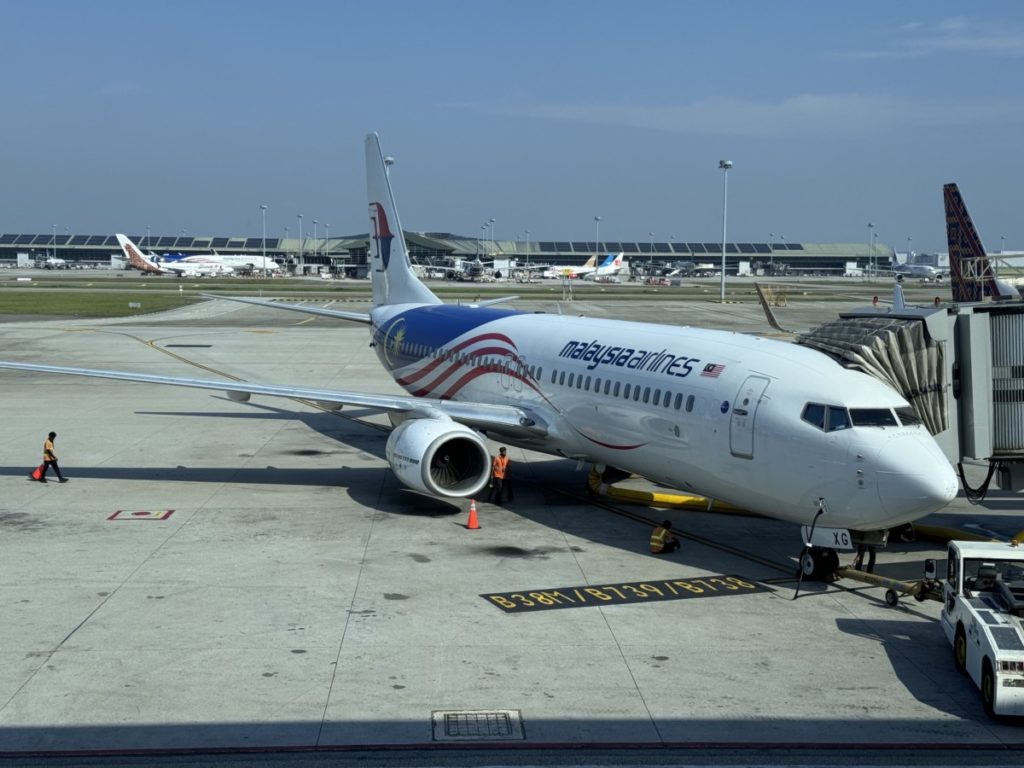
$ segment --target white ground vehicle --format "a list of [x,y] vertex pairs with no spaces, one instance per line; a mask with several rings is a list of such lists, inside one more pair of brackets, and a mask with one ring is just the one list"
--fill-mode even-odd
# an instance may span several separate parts
[[944,631],[953,648],[954,661],[958,670],[968,675],[980,689],[983,705],[988,715],[1024,715],[1024,547],[1015,543],[951,541],[949,545],[947,576],[944,586],[944,602],[940,619]]

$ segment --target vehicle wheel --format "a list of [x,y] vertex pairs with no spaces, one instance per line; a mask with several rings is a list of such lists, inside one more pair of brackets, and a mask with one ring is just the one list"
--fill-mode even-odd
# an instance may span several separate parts
[[890,588],[886,590],[884,597],[886,604],[890,607],[896,607],[899,602],[899,597],[898,593],[894,590]]
[[965,632],[962,624],[958,624],[955,633],[954,641],[953,645],[954,661],[957,671],[963,674],[967,675],[966,664],[967,649]]
[[995,679],[994,672],[991,663],[988,658],[984,658],[983,665],[980,688],[981,696],[984,709],[987,715],[992,718],[996,718],[995,709],[995,698],[996,694]]

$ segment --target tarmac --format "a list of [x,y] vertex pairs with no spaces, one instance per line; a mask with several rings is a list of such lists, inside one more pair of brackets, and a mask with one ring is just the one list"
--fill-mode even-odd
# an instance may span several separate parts
[[[1000,763],[1024,747],[1021,723],[987,719],[973,683],[955,671],[950,648],[937,622],[940,604],[906,599],[890,609],[880,589],[852,582],[796,584],[797,526],[761,518],[651,509],[592,499],[585,493],[586,466],[511,448],[516,498],[502,507],[476,500],[480,529],[467,530],[469,501],[439,501],[401,488],[383,458],[387,420],[352,408],[330,413],[306,403],[263,398],[239,404],[216,392],[0,371],[0,574],[0,758],[109,755],[370,753],[430,750],[736,750],[811,749],[848,755],[873,750],[959,750]],[[375,360],[364,326],[212,300],[181,310],[126,320],[5,322],[0,327],[0,359],[210,378],[221,373],[254,381],[376,391],[397,390]],[[631,304],[615,308],[590,299],[573,303],[570,311],[749,329],[764,326],[757,306]],[[1024,528],[1020,498],[997,491],[978,507],[960,497],[927,525],[1010,534]],[[918,579],[926,557],[945,561],[943,544],[918,539],[880,550],[876,574]],[[650,521],[671,515],[683,549],[666,558],[647,553]],[[51,429],[68,484],[28,480]],[[784,322],[834,318],[836,305],[779,310]],[[552,310],[551,302],[537,298],[520,306]],[[508,611],[497,595],[525,610]]]

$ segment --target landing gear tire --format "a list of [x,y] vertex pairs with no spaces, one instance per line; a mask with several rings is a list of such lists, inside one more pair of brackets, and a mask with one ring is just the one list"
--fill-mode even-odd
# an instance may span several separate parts
[[802,551],[799,561],[799,573],[806,579],[822,581],[828,581],[833,580],[835,572],[839,565],[838,553],[833,549],[828,549],[817,547],[809,547]]

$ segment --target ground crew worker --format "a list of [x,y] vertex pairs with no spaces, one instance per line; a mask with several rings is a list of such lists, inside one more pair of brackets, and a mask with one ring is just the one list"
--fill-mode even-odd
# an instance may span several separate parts
[[651,535],[650,542],[650,551],[655,554],[665,554],[673,552],[680,548],[681,544],[671,533],[672,522],[669,520],[664,520],[660,525],[655,527]]
[[510,473],[510,462],[506,454],[506,448],[503,446],[499,448],[499,453],[492,458],[490,490],[488,500],[493,503],[501,503],[502,491],[506,491],[508,501],[512,501],[513,496]]
[[61,483],[66,482],[66,478],[62,476],[54,450],[54,440],[57,435],[55,432],[50,432],[47,438],[44,442],[43,451],[43,470],[40,482],[47,482],[45,476],[48,469],[52,467],[58,478]]

